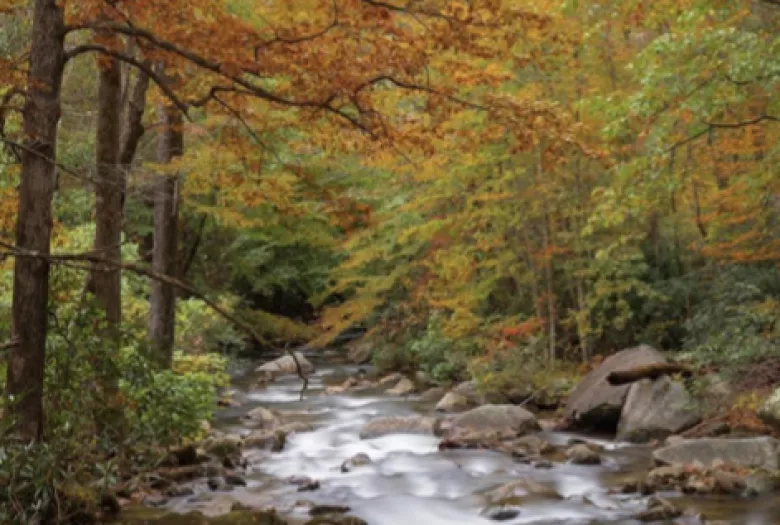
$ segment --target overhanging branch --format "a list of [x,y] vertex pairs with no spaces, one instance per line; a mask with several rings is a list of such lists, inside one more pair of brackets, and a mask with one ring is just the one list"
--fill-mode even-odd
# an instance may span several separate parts
[[[165,283],[180,289],[204,301],[211,309],[248,335],[257,343],[261,345],[269,345],[269,341],[264,337],[250,324],[240,319],[231,312],[221,306],[202,292],[191,285],[179,279],[155,271],[145,266],[139,264],[114,260],[97,254],[93,252],[83,253],[72,253],[46,254],[21,248],[9,243],[0,240],[0,247],[5,248],[3,255],[19,258],[32,258],[43,259],[52,264],[67,264],[81,262],[88,262],[101,267],[110,267],[128,271]],[[303,395],[308,384],[308,379],[304,373],[295,353],[285,347],[286,353],[291,356],[295,363],[297,374],[304,383],[301,393]],[[85,272],[89,270],[88,266],[84,268]]]
[[770,115],[765,114],[748,120],[733,123],[719,122],[708,122],[707,127],[700,131],[673,145],[667,150],[667,153],[671,153],[680,147],[696,140],[707,134],[714,129],[736,129],[760,123],[765,121],[774,122],[780,122],[780,118]]

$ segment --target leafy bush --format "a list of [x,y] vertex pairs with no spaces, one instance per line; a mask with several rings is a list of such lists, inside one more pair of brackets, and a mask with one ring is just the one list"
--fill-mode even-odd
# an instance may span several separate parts
[[[245,335],[239,332],[229,323],[212,309],[202,300],[195,298],[190,298],[185,300],[178,300],[176,306],[176,337],[175,346],[179,351],[199,353],[209,349],[224,348],[239,348],[244,345]],[[227,302],[236,303],[235,298],[228,298]]]
[[684,346],[687,356],[704,363],[727,364],[732,365],[754,361],[765,357],[776,356],[780,340],[780,270],[776,265],[756,266],[751,267],[734,265],[719,270],[717,279],[712,280],[702,301],[697,305],[692,315],[685,324],[687,333]]
[[[86,521],[90,509],[97,504],[97,491],[88,486],[91,479],[90,470],[77,456],[67,455],[69,451],[60,449],[56,444],[31,444],[3,443],[0,447],[0,523],[12,525],[26,525],[31,523],[72,522]],[[69,463],[65,458],[70,458],[76,460]]]
[[398,371],[411,372],[416,370],[417,364],[413,356],[405,345],[395,344],[391,342],[384,341],[380,341],[375,344],[375,349],[373,353],[372,363],[379,373],[383,373],[393,371]]
[[374,365],[381,371],[396,370],[413,371],[420,370],[426,373],[436,382],[445,383],[456,382],[467,378],[469,360],[476,354],[477,349],[473,339],[466,338],[455,340],[444,335],[441,329],[443,318],[441,314],[435,314],[428,319],[427,328],[419,334],[410,335],[398,344],[387,343],[378,345],[377,350],[374,355]]
[[524,344],[472,360],[469,365],[469,371],[477,382],[479,389],[485,393],[517,393],[527,395],[534,394],[536,401],[552,399],[559,400],[568,393],[577,381],[577,374],[572,365],[561,362],[556,363],[556,367],[552,370],[544,357],[547,339],[541,338],[529,338]]
[[[46,384],[44,404],[46,413],[45,444],[23,445],[13,442],[0,428],[0,522],[26,524],[36,517],[56,522],[81,519],[94,512],[101,493],[111,487],[120,473],[127,475],[131,465],[135,469],[153,466],[165,453],[166,448],[203,436],[202,422],[210,418],[216,405],[217,389],[227,384],[226,357],[211,353],[195,355],[175,352],[173,370],[158,370],[145,343],[139,340],[133,327],[123,327],[117,340],[106,338],[100,310],[88,302],[79,309],[53,309],[54,324],[47,340]],[[67,311],[73,316],[60,318]]]
[[434,316],[429,322],[429,326],[422,338],[410,342],[409,350],[419,364],[419,368],[430,376],[436,382],[455,382],[467,378],[467,369],[470,358],[475,355],[476,349],[472,342],[467,339],[454,340],[443,335],[440,329],[440,318]]
[[187,440],[202,437],[202,422],[212,417],[216,399],[213,379],[208,373],[202,372],[178,374],[170,369],[153,373],[144,385],[134,385],[124,382],[122,388],[128,406],[135,409],[128,413],[127,421],[133,437],[138,441],[159,446],[173,446]]

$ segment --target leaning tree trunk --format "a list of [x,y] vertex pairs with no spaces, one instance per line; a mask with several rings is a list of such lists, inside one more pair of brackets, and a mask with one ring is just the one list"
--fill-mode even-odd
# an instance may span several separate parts
[[[65,60],[64,47],[65,32],[63,10],[56,0],[35,0],[34,5],[31,47],[25,108],[23,114],[23,127],[26,138],[22,158],[22,168],[16,231],[16,244],[20,249],[32,251],[39,255],[49,256],[52,225],[52,201],[54,190],[57,129],[60,116],[60,93]],[[45,256],[18,258],[15,265],[12,313],[12,346],[9,350],[8,359],[6,392],[13,400],[8,409],[13,430],[23,440],[41,440],[43,431],[43,392],[49,282],[49,263]]]
[[[177,176],[161,175],[154,186],[154,237],[152,263],[154,271],[172,277],[176,276],[177,262],[178,182]],[[150,305],[149,336],[161,366],[170,367],[172,363],[172,355],[175,331],[175,287],[163,281],[153,281],[152,285]],[[161,112],[161,128],[158,146],[158,162],[162,164],[169,163],[176,157],[183,154],[182,118],[178,110],[172,107],[164,107]]]

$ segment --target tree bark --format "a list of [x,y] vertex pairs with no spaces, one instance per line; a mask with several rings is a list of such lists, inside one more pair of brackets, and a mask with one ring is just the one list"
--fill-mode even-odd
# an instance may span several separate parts
[[[121,261],[121,246],[123,223],[123,173],[120,164],[120,145],[122,110],[122,73],[120,61],[102,56],[98,58],[98,113],[96,131],[96,170],[95,193],[96,198],[95,217],[96,230],[93,250],[97,253],[117,261]],[[106,326],[103,333],[106,343],[112,343],[103,350],[98,350],[94,358],[94,366],[100,386],[102,403],[95,416],[99,431],[116,440],[123,435],[123,411],[118,402],[118,375],[111,364],[115,361],[111,350],[118,347],[121,318],[121,270],[115,267],[105,268],[93,265],[88,280],[88,287],[105,313]]]
[[[55,0],[34,0],[32,35],[26,99],[23,117],[25,147],[22,153],[22,168],[16,231],[16,246],[43,255],[49,255],[52,224],[52,203],[56,173],[55,169],[57,130],[60,114],[60,92],[65,61],[64,44],[65,31],[63,10]],[[47,306],[49,287],[49,261],[44,257],[18,258],[15,265],[12,313],[12,340],[15,344],[9,349],[6,388],[7,395],[13,398],[8,408],[12,429],[19,438],[29,441],[42,440],[44,422],[43,397],[45,354],[48,315]]]
[[[118,60],[99,57],[98,115],[96,134],[96,231],[94,248],[96,252],[114,260],[121,260],[122,208],[122,175],[119,163],[121,103],[121,72]],[[105,311],[107,323],[111,326],[117,326],[121,321],[121,273],[118,268],[94,268],[91,274],[94,294]]]
[[[177,272],[178,179],[174,176],[160,175],[154,187],[154,238],[152,260],[152,268],[158,273],[173,277]],[[166,368],[171,367],[175,330],[175,287],[163,281],[154,281],[152,285],[150,305],[149,336],[160,364]],[[163,164],[168,163],[183,153],[182,117],[178,109],[171,107],[164,107],[161,112],[161,129],[158,146],[158,163]]]
[[[129,98],[126,110],[125,126],[122,136],[122,149],[120,155],[120,163],[123,167],[124,176],[122,181],[123,187],[123,208],[127,203],[127,188],[131,166],[141,138],[145,132],[142,121],[146,106],[146,95],[150,82],[150,77],[144,72],[139,70]],[[151,256],[153,249],[153,233],[142,237],[139,244],[140,256],[146,262],[151,263]],[[152,211],[154,207],[153,195],[143,197],[144,202]]]
[[125,205],[128,173],[135,156],[140,140],[145,131],[142,121],[146,106],[146,96],[149,85],[149,78],[147,74],[139,70],[131,93],[127,103],[123,129],[121,136],[121,149],[119,153],[119,163],[122,167],[123,174],[121,185],[123,200],[122,204]]

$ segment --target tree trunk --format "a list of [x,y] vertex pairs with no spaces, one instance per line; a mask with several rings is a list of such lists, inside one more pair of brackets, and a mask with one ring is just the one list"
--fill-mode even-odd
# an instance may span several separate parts
[[126,203],[126,195],[129,173],[133,161],[141,138],[145,131],[142,121],[146,106],[146,96],[149,85],[149,78],[147,74],[139,70],[129,98],[127,102],[126,111],[123,121],[124,125],[121,135],[121,148],[119,154],[119,163],[122,169],[121,186],[123,209]]
[[[121,172],[119,162],[121,79],[120,65],[117,60],[111,59],[99,64],[98,116],[96,131],[96,231],[94,248],[97,253],[114,260],[121,260],[122,204]],[[117,268],[100,268],[93,266],[91,277],[95,296],[105,311],[107,323],[113,327],[121,322],[121,271]]]
[[[544,223],[542,227],[543,243],[545,255],[545,263],[544,268],[546,287],[547,317],[548,321],[548,360],[551,367],[555,365],[556,357],[556,316],[554,298],[554,289],[551,245],[552,243],[552,221],[549,210],[544,212]],[[537,182],[541,183],[544,179],[542,144],[539,144],[536,151],[537,155],[536,163],[537,175]]]
[[[96,131],[96,170],[95,193],[96,198],[95,217],[96,228],[94,250],[98,254],[116,261],[121,261],[121,243],[123,220],[123,173],[119,163],[121,120],[122,74],[119,60],[99,57],[98,113]],[[112,440],[120,438],[123,434],[122,410],[118,402],[118,376],[112,365],[115,360],[112,350],[118,348],[121,317],[121,270],[117,267],[103,267],[93,264],[88,281],[90,290],[105,313],[106,325],[103,336],[107,344],[105,349],[98,349],[94,364],[100,386],[102,403],[95,415],[99,433],[109,433]]]
[[[16,231],[16,246],[43,255],[49,255],[52,224],[52,203],[56,173],[55,169],[57,130],[60,113],[60,93],[65,60],[64,47],[65,28],[62,9],[55,0],[35,0],[26,102],[23,115],[23,127],[26,138],[22,159],[22,168]],[[12,313],[12,335],[13,347],[9,349],[8,358],[6,392],[13,399],[8,408],[12,428],[21,439],[32,441],[41,439],[43,431],[43,389],[48,312],[47,307],[49,287],[49,261],[43,257],[18,258],[15,265]]]
[[[176,276],[177,266],[178,180],[176,176],[161,175],[155,185],[154,200],[154,238],[152,264],[154,271],[172,277]],[[175,322],[175,286],[161,281],[154,281],[152,285],[150,310],[149,335],[160,364],[164,367],[170,367],[172,362]],[[161,112],[161,129],[158,146],[158,162],[162,164],[168,163],[183,153],[182,119],[178,109],[166,106]]]

